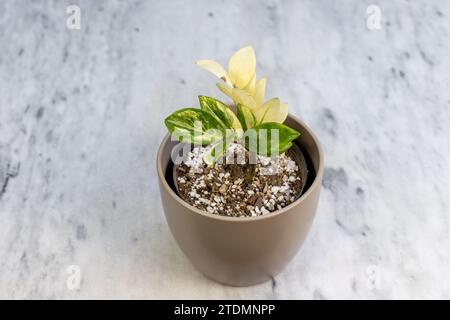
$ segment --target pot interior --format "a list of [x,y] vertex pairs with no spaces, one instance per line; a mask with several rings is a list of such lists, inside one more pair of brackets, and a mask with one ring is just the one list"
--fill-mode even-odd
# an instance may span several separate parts
[[[312,184],[316,176],[316,171],[312,161],[311,156],[307,152],[305,148],[297,141],[295,141],[294,144],[288,152],[292,159],[296,162],[299,167],[300,171],[302,175],[302,181],[303,183],[300,194],[297,199],[301,197],[309,188]],[[178,172],[177,174],[176,166],[169,157],[169,162],[166,169],[165,173],[165,177],[167,182],[171,188],[180,198],[177,182]]]
[[[299,168],[302,184],[299,194],[296,199],[297,199],[306,191],[305,187],[308,181],[309,172],[308,168],[311,166],[308,166],[304,155],[298,143],[294,142],[293,146],[286,152],[296,163]],[[178,174],[177,165],[172,164],[172,179],[173,189],[177,194],[177,195],[181,197],[179,192],[177,180],[178,182]],[[191,151],[194,147],[192,144]]]

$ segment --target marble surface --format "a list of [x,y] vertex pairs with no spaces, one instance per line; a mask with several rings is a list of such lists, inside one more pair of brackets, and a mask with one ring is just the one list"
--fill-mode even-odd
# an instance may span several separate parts
[[[214,1],[119,1],[8,1],[0,1],[0,298],[126,298],[234,298],[333,299],[450,298],[449,162],[450,156],[450,2],[438,1]],[[169,113],[181,107],[195,105],[198,93],[221,97],[213,76],[193,65],[197,59],[214,58],[224,63],[232,51],[251,43],[257,52],[259,75],[269,76],[268,94],[280,96],[289,103],[291,112],[306,121],[322,141],[327,162],[317,217],[301,252],[274,282],[247,288],[231,288],[212,282],[196,271],[177,247],[165,222],[159,197],[155,165],[156,150],[166,131],[162,121]],[[66,6],[77,3],[81,9],[81,30],[66,29]],[[375,3],[381,10],[381,29],[368,28],[366,8]],[[81,271],[79,287],[70,285],[74,269]]]

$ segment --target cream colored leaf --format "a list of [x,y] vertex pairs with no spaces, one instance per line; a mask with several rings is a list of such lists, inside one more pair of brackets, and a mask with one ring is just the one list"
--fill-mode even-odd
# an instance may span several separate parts
[[281,103],[280,106],[280,110],[278,114],[274,120],[273,120],[274,122],[283,123],[286,119],[288,115],[288,104],[286,103]]
[[259,123],[273,122],[282,123],[284,122],[287,116],[288,112],[288,105],[285,103],[281,104],[279,98],[272,98],[256,109],[254,112],[255,117]]
[[239,50],[231,57],[229,61],[228,72],[230,78],[232,82],[236,88],[243,89],[250,81],[255,73],[256,63],[256,59],[254,50],[250,45]]
[[233,95],[232,91],[234,89],[225,84],[221,83],[216,83],[217,87],[226,95],[231,99],[233,100]]
[[272,98],[261,105],[253,110],[252,111],[258,123],[261,123],[263,120],[267,112],[270,108],[275,108],[277,109],[280,103],[279,98]]
[[234,101],[235,105],[240,104],[246,106],[251,109],[255,108],[256,105],[254,100],[252,96],[251,96],[245,91],[240,89],[234,88],[232,88],[222,83],[217,83],[217,87],[225,94],[228,96]]
[[288,105],[285,103],[280,103],[280,104],[274,107],[269,108],[266,113],[262,122],[263,123],[271,122],[282,123],[286,120],[288,113]]
[[264,100],[266,85],[267,78],[262,78],[261,79],[257,81],[255,88],[254,97],[256,104],[257,107],[261,106]]
[[257,106],[256,105],[254,98],[251,96],[245,91],[237,88],[233,88],[232,90],[233,100],[234,101],[236,105],[241,104],[248,107],[249,109],[253,109]]
[[288,113],[288,105],[285,103],[281,103],[275,107],[269,108],[266,113],[262,122],[262,123],[271,122],[282,123],[286,120]]
[[197,62],[197,65],[212,73],[229,85],[232,86],[232,83],[228,74],[224,68],[218,62],[211,60],[201,60]]
[[242,89],[249,93],[249,95],[253,96],[255,92],[256,80],[256,73],[255,73],[247,85]]

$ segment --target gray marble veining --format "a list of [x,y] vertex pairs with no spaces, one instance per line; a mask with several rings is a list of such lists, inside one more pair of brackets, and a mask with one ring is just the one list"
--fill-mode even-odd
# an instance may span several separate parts
[[[57,1],[7,1],[0,1],[0,298],[370,298],[450,298],[449,161],[450,155],[450,3],[445,1],[221,1]],[[273,282],[247,288],[224,287],[203,277],[191,265],[173,241],[162,212],[154,164],[157,147],[166,131],[162,120],[176,108],[195,105],[198,93],[223,97],[215,87],[215,78],[194,65],[195,60],[211,57],[224,63],[232,51],[251,43],[257,52],[259,75],[269,76],[268,96],[279,96],[289,103],[291,112],[304,120],[319,135],[327,159],[319,210],[308,240],[294,260]],[[66,29],[66,7],[72,3],[81,6],[81,30]],[[371,3],[379,6],[382,15],[381,30],[368,29],[366,9]],[[82,278],[78,289],[71,288],[68,267],[79,266]]]

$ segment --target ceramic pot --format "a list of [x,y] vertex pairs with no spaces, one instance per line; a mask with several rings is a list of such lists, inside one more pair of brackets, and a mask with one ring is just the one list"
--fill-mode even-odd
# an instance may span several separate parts
[[159,179],[161,197],[166,219],[173,236],[181,249],[196,268],[209,278],[221,283],[234,286],[248,286],[264,282],[273,278],[292,260],[301,247],[311,226],[317,208],[323,173],[324,159],[321,147],[316,137],[306,125],[294,117],[290,115],[284,123],[302,133],[296,142],[308,159],[310,176],[302,196],[291,204],[282,209],[263,216],[251,217],[228,217],[211,214],[193,207],[181,199],[177,194],[173,185],[171,154],[174,147],[178,142],[172,141],[168,134],[163,140],[157,153],[157,172]]

